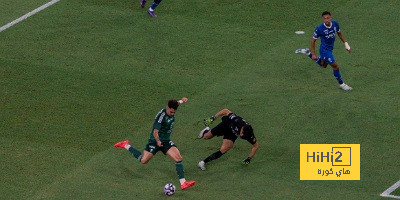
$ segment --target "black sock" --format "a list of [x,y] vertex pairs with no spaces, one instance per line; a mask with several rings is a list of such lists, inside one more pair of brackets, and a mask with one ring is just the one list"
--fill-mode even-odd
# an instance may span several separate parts
[[206,163],[207,163],[213,160],[220,158],[223,154],[221,151],[218,151],[212,154],[203,161]]

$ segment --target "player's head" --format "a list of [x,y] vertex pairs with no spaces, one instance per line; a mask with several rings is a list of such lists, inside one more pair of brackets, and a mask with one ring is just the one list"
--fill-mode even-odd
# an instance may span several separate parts
[[240,137],[243,137],[248,135],[252,135],[253,133],[253,129],[251,125],[245,125],[242,127],[242,131],[240,133]]
[[167,106],[166,110],[167,114],[167,115],[171,116],[174,115],[179,106],[179,104],[177,100],[173,99],[171,100],[169,100]]
[[331,13],[328,11],[324,11],[322,14],[322,19],[324,23],[326,26],[330,26],[331,24],[332,16],[331,18]]

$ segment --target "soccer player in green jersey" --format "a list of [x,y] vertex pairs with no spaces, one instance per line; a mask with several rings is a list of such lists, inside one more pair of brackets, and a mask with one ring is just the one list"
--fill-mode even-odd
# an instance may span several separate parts
[[167,106],[160,111],[156,116],[154,121],[152,130],[150,134],[150,137],[146,146],[142,154],[135,148],[131,146],[129,140],[122,141],[115,144],[114,147],[127,149],[139,162],[143,164],[147,164],[153,157],[158,151],[162,151],[164,155],[168,155],[171,159],[175,161],[176,169],[181,186],[181,189],[184,190],[195,185],[195,181],[186,181],[184,177],[184,171],[182,161],[182,157],[177,147],[174,143],[170,138],[173,128],[173,124],[175,119],[174,115],[179,105],[184,103],[189,100],[185,97],[178,101],[176,100],[169,100]]

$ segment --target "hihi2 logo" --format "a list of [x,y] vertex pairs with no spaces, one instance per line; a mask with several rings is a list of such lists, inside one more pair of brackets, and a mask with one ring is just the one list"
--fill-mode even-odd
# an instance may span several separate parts
[[360,144],[300,144],[300,180],[360,180]]

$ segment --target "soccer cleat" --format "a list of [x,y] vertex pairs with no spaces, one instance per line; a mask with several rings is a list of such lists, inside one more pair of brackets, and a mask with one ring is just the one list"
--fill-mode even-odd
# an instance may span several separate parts
[[198,136],[199,140],[201,138],[203,138],[204,134],[208,132],[209,130],[210,132],[210,128],[208,127],[207,127],[202,130],[200,132]]
[[126,141],[119,142],[114,145],[114,147],[119,148],[125,148],[125,146],[130,144],[129,140],[124,140]]
[[345,90],[346,91],[351,91],[352,89],[352,87],[348,86],[348,85],[344,83],[340,85],[339,85],[341,89]]
[[300,53],[305,55],[309,55],[310,54],[310,50],[307,48],[303,48],[305,49],[299,49],[295,50],[295,53],[298,54]]
[[146,0],[141,0],[140,3],[141,8],[144,8],[146,3]]
[[200,161],[197,166],[202,170],[205,171],[206,170],[205,163],[204,161]]
[[196,182],[194,181],[186,181],[181,185],[181,189],[184,190],[195,185]]
[[147,13],[153,18],[157,18],[157,16],[154,11],[147,10]]

